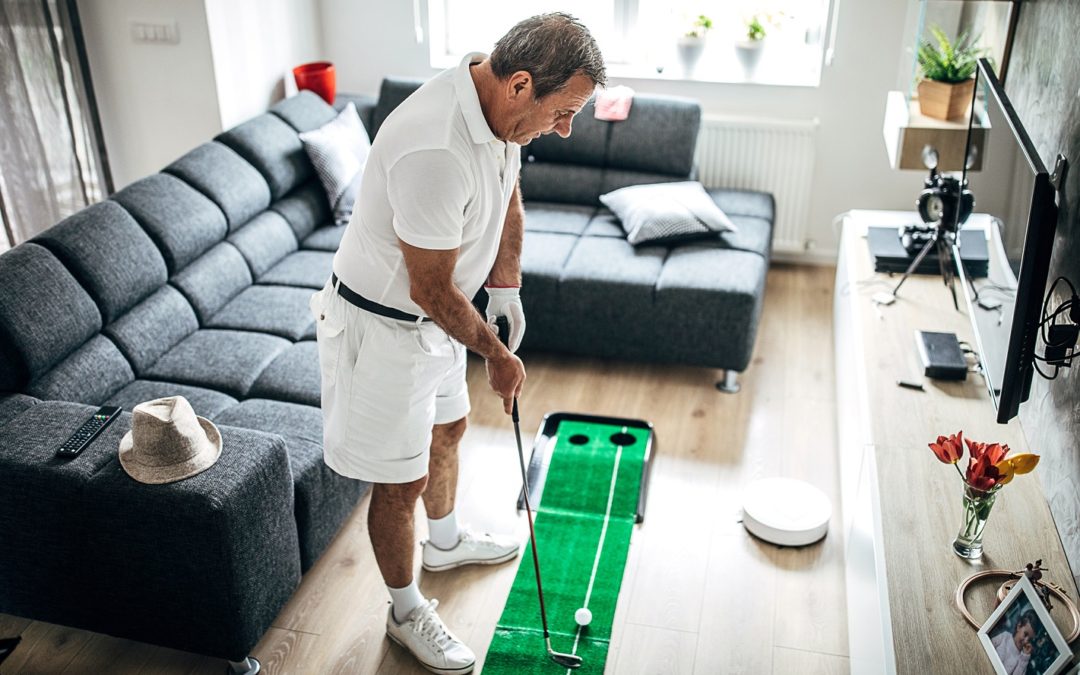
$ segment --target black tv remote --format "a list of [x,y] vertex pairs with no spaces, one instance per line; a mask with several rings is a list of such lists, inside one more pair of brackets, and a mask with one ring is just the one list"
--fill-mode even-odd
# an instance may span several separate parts
[[76,456],[84,450],[121,412],[122,408],[114,406],[103,406],[97,412],[74,432],[60,447],[57,452],[57,456],[63,458],[71,458]]

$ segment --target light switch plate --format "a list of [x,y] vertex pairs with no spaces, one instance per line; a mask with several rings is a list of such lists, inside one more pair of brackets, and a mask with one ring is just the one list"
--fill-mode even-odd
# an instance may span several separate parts
[[130,20],[130,31],[133,42],[143,44],[178,44],[180,39],[176,21],[158,21]]

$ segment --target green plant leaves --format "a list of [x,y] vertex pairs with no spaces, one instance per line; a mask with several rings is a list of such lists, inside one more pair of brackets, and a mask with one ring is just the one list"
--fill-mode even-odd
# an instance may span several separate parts
[[948,83],[960,83],[972,77],[977,67],[977,60],[988,51],[977,47],[979,37],[970,40],[967,32],[961,34],[954,44],[939,26],[931,26],[930,31],[936,44],[926,39],[918,48],[917,57],[921,71],[926,79]]

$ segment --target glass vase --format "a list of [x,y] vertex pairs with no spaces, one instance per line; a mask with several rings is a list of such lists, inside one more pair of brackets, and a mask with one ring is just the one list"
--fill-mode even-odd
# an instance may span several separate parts
[[980,558],[983,553],[982,540],[985,526],[996,497],[996,490],[985,491],[976,489],[965,484],[963,499],[963,520],[958,534],[952,545],[954,553],[963,558],[972,560]]

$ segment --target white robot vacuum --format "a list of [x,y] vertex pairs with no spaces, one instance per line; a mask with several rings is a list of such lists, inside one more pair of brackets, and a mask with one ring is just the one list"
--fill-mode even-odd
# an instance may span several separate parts
[[769,478],[753,482],[746,488],[743,499],[743,525],[750,533],[765,541],[782,546],[796,547],[809,545],[822,539],[827,532],[832,513],[831,501],[823,491],[806,482],[788,478]]

